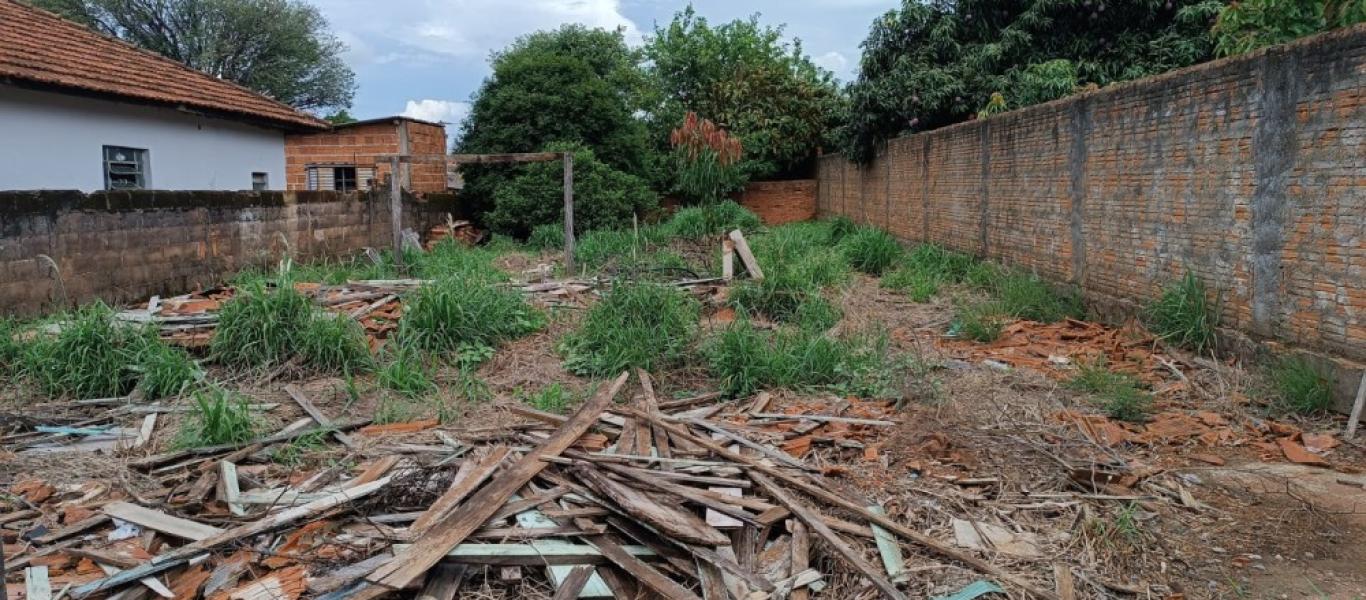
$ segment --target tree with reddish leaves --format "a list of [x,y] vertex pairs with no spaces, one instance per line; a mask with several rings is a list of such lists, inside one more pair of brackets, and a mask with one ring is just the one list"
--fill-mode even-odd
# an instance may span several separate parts
[[727,194],[743,187],[747,179],[739,164],[743,154],[742,141],[708,119],[700,117],[694,112],[688,112],[681,126],[671,131],[670,142],[676,168],[675,191],[687,200],[698,203],[717,202],[725,198]]

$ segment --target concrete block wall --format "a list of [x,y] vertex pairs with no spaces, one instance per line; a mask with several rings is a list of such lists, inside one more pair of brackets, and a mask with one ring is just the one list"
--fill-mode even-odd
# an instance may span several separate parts
[[[383,194],[318,192],[194,192],[149,190],[128,192],[29,191],[0,193],[0,314],[35,315],[99,299],[113,304],[143,300],[153,294],[178,294],[217,284],[249,265],[273,265],[288,255],[298,260],[351,256],[365,247],[388,248],[392,243],[388,198]],[[444,220],[453,199],[405,198],[404,225],[422,231]]]
[[1300,41],[892,141],[866,166],[855,165],[836,155],[822,157],[818,167],[818,214],[841,215],[885,228],[908,242],[928,241],[1032,270],[1055,281],[1075,283],[1094,302],[1133,310],[1157,297],[1162,286],[1190,270],[1220,294],[1223,325],[1256,340],[1272,341],[1354,361],[1366,361],[1366,25]]
[[739,195],[738,202],[758,215],[766,224],[775,225],[813,219],[816,214],[817,181],[813,179],[801,180],[750,182]]

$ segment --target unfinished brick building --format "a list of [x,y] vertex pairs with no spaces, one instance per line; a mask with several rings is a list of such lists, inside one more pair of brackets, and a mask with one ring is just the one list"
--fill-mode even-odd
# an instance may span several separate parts
[[366,190],[383,183],[389,170],[389,155],[406,153],[415,159],[401,168],[400,179],[404,188],[416,194],[447,191],[445,130],[442,124],[398,116],[393,116],[338,125],[327,131],[286,136],[286,179],[288,190]]

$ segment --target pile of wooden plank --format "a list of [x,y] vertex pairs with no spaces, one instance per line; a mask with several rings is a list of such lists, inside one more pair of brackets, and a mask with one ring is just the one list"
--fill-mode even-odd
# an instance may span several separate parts
[[[876,504],[839,490],[798,452],[782,451],[773,440],[820,437],[818,429],[880,428],[893,423],[882,419],[828,415],[768,413],[765,395],[737,406],[714,394],[660,401],[649,376],[641,370],[630,402],[616,402],[632,377],[624,372],[568,416],[517,408],[526,421],[497,431],[438,432],[442,445],[400,444],[366,437],[422,428],[360,428],[365,422],[335,422],[292,385],[286,389],[309,417],[249,444],[186,449],[131,460],[128,465],[167,486],[155,494],[54,488],[36,480],[15,491],[32,510],[2,517],[10,563],[14,598],[49,600],[55,587],[61,597],[137,600],[154,595],[181,600],[294,600],[300,597],[366,600],[419,590],[420,599],[453,600],[470,581],[516,582],[526,575],[547,583],[556,598],[590,597],[704,599],[804,598],[826,586],[832,575],[862,577],[885,598],[906,598],[902,584],[912,578],[902,553],[907,544],[1039,598],[1054,595],[975,556],[896,522]],[[281,476],[271,448],[317,432],[332,438],[350,458],[317,473]],[[834,565],[835,572],[822,573],[817,565]]]

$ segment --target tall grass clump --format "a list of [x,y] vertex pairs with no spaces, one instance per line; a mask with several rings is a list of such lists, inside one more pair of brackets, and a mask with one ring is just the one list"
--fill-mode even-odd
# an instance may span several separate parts
[[977,260],[969,255],[950,251],[934,244],[921,244],[908,252],[893,271],[882,277],[880,284],[884,288],[897,290],[907,294],[916,302],[925,302],[938,293],[941,285],[966,283],[971,274],[983,286],[993,284],[994,278],[981,273],[982,269]]
[[842,253],[831,251],[828,242],[828,227],[822,223],[798,223],[774,228],[764,235],[756,237],[753,243],[756,258],[765,272],[765,279],[742,281],[731,287],[730,303],[736,308],[780,322],[795,322],[801,319],[799,313],[805,304],[809,310],[820,308],[822,289],[844,282],[849,274],[849,266]]
[[408,346],[395,344],[386,348],[386,362],[377,370],[376,381],[380,386],[409,398],[417,398],[438,391],[434,370],[422,353]]
[[23,355],[23,346],[21,342],[21,327],[17,319],[5,316],[0,316],[0,379],[11,377],[19,372]]
[[925,302],[938,293],[941,280],[925,272],[903,264],[895,270],[883,276],[878,284],[883,288],[899,291],[908,295],[913,302]]
[[695,336],[700,307],[697,302],[675,287],[624,282],[615,284],[602,300],[591,308],[579,329],[567,335],[560,344],[566,368],[579,375],[604,377],[614,375],[629,367],[650,370],[680,361]]
[[680,209],[666,224],[665,229],[670,236],[693,240],[699,240],[723,235],[735,229],[751,234],[762,228],[762,221],[756,214],[732,200],[724,200]]
[[854,268],[867,274],[877,276],[888,270],[903,255],[903,249],[893,236],[885,231],[871,227],[865,227],[843,237],[839,243],[850,265]]
[[1216,343],[1216,328],[1218,324],[1218,315],[1214,304],[1210,302],[1204,283],[1188,270],[1181,280],[1164,288],[1161,297],[1147,308],[1145,315],[1149,328],[1165,342],[1199,352],[1203,352],[1214,348]]
[[549,223],[534,226],[526,241],[526,246],[536,250],[543,251],[562,250],[565,244],[564,223]]
[[17,356],[18,371],[33,381],[47,394],[85,398],[124,396],[141,383],[143,394],[149,398],[157,398],[178,392],[198,375],[199,369],[184,351],[168,346],[158,338],[156,331],[146,326],[115,321],[113,310],[98,302],[71,312],[57,315],[48,321],[57,331],[53,336],[37,332],[29,342],[20,346],[21,354]]
[[999,302],[991,301],[979,301],[963,304],[957,309],[954,320],[950,327],[950,333],[976,341],[986,343],[994,341],[999,338],[1010,319],[1004,308]]
[[842,241],[846,237],[858,231],[859,227],[853,220],[846,216],[840,215],[826,221],[827,241],[832,244],[836,244]]
[[1332,382],[1328,372],[1303,357],[1295,356],[1287,356],[1274,361],[1267,372],[1276,396],[1272,403],[1273,407],[1286,412],[1305,415],[1320,413],[1329,409],[1332,404]]
[[896,395],[894,380],[898,364],[892,356],[886,332],[853,332],[837,337],[814,331],[785,329],[763,332],[743,317],[736,320],[707,346],[706,352],[712,373],[721,380],[723,392],[732,397],[744,396],[766,388],[820,389],[866,397],[890,398]]
[[224,304],[219,314],[219,322],[210,344],[211,356],[216,360],[231,367],[250,368],[277,364],[289,360],[295,353],[303,331],[307,328],[313,311],[312,303],[294,288],[289,277],[280,277],[271,288],[262,280],[253,280],[238,288],[236,294]]
[[1064,294],[1056,291],[1045,282],[1035,275],[1021,272],[1010,272],[1001,277],[994,286],[996,295],[1004,312],[1015,318],[1048,323],[1056,322],[1068,317],[1079,318],[1085,314],[1078,294],[1071,292]]
[[417,289],[408,300],[399,327],[397,341],[417,349],[448,354],[460,354],[483,348],[495,348],[501,343],[524,336],[541,328],[545,322],[545,316],[533,307],[516,291],[498,287],[490,282],[471,278],[452,277],[438,279]]
[[417,277],[432,279],[459,277],[487,281],[505,281],[508,275],[494,265],[494,261],[508,249],[495,241],[484,246],[471,248],[453,239],[447,239],[438,243],[428,252],[412,255],[408,262],[411,266],[410,272]]
[[333,373],[358,373],[366,371],[373,367],[373,360],[370,354],[368,341],[362,326],[347,315],[313,311],[299,335],[297,352],[308,366],[319,371]]
[[183,425],[176,439],[176,445],[182,448],[246,443],[255,438],[257,425],[245,396],[217,387],[211,387],[194,393],[194,411]]
[[1110,417],[1119,420],[1138,422],[1145,420],[1151,408],[1151,396],[1141,389],[1141,383],[1132,375],[1110,371],[1103,358],[1091,364],[1080,364],[1078,374],[1068,381],[1067,386],[1076,390],[1093,394],[1104,412]]

